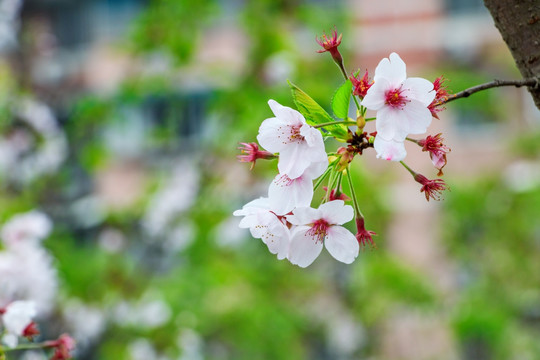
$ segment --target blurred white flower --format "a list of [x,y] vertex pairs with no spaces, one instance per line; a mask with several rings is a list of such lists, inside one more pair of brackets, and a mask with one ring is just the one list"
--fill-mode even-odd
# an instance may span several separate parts
[[117,253],[121,251],[125,248],[126,244],[126,239],[124,234],[120,230],[112,228],[106,228],[99,234],[98,241],[100,248],[109,253]]
[[195,234],[195,225],[190,222],[184,222],[176,226],[169,232],[163,245],[166,250],[171,252],[176,253],[180,252],[184,250],[193,243]]
[[36,210],[33,210],[29,212],[13,216],[1,229],[1,236],[3,241],[6,246],[14,246],[19,243],[29,243],[37,244],[42,240],[48,236],[52,229],[52,223],[46,214]]
[[504,179],[507,186],[514,192],[524,192],[532,190],[540,186],[540,163],[533,161],[525,161],[523,160],[514,162],[507,167],[504,172]]
[[157,236],[163,233],[163,232],[179,214],[189,209],[193,204],[196,198],[198,192],[200,176],[199,172],[191,161],[186,160],[182,160],[175,166],[171,176],[154,196],[150,202],[143,218],[142,223],[149,235],[153,236]]
[[52,308],[58,285],[56,271],[52,265],[52,258],[44,249],[30,243],[20,243],[16,246],[12,247],[0,252],[0,306],[4,306],[13,301],[22,299],[35,301],[39,315],[46,315]]
[[121,326],[132,326],[150,329],[162,326],[170,320],[172,315],[172,311],[167,303],[161,299],[151,299],[151,295],[145,295],[139,302],[132,304],[126,302],[122,302],[117,305],[113,312],[113,318],[116,323]]
[[2,338],[2,342],[7,346],[11,348],[16,347],[18,343],[18,337],[22,337],[26,328],[31,325],[32,322],[37,313],[35,303],[32,301],[14,301],[4,308],[2,316],[2,321],[5,329],[5,333]]
[[106,323],[105,315],[101,309],[87,305],[78,300],[73,299],[69,301],[62,307],[63,315],[68,325],[70,335],[76,340],[78,347],[83,347],[93,342],[96,338],[100,336],[105,329]]
[[178,348],[182,351],[181,355],[177,360],[200,360],[204,359],[203,354],[203,341],[200,335],[195,331],[191,329],[183,329],[180,333],[178,337],[177,344]]
[[157,353],[153,345],[146,339],[140,338],[130,343],[128,348],[131,360],[157,360]]

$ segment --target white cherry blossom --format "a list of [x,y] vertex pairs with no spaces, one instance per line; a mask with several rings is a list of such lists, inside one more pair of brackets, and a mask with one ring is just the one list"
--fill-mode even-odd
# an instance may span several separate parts
[[313,196],[313,180],[321,175],[325,171],[328,166],[328,162],[326,158],[324,162],[317,162],[308,167],[303,174],[293,180],[287,175],[278,174],[274,179],[270,185],[268,193],[270,205],[271,209],[275,211],[279,214],[284,214],[288,213],[297,207],[306,207],[310,206]]
[[48,216],[41,212],[36,210],[13,216],[1,229],[1,236],[5,244],[9,246],[14,246],[19,243],[26,243],[30,242],[36,244],[43,239],[48,236],[52,228],[52,223]]
[[341,200],[333,200],[322,205],[317,209],[309,207],[297,208],[293,211],[293,215],[288,215],[287,220],[292,224],[297,226],[292,233],[288,257],[289,261],[294,264],[304,268],[310,265],[319,255],[324,245],[330,254],[337,260],[347,264],[352,263],[359,253],[359,244],[355,237],[351,232],[340,225],[352,220],[354,212],[351,206],[347,205]]
[[308,125],[302,114],[291,108],[283,106],[273,100],[269,100],[268,104],[273,112],[275,117],[264,120],[259,129],[259,133],[257,138],[261,146],[273,153],[279,153],[278,169],[280,174],[286,175],[291,179],[295,179],[302,175],[307,168],[313,163],[318,162],[323,162],[327,159],[323,139],[320,131]]
[[290,239],[290,234],[289,229],[285,224],[283,219],[270,210],[270,203],[268,198],[260,198],[247,203],[241,210],[237,210],[232,214],[235,216],[244,216],[239,225],[240,228],[249,228],[251,233],[254,238],[259,238],[267,245],[269,250],[272,254],[276,254],[278,259],[281,260],[287,257]]
[[35,303],[32,301],[14,301],[4,308],[5,313],[2,316],[2,321],[5,329],[5,333],[1,340],[8,346],[12,348],[17,346],[19,337],[23,335],[25,329],[32,323],[32,319],[36,316],[37,312]]
[[[402,160],[406,154],[402,145],[398,142],[403,142],[408,134],[423,134],[432,121],[432,115],[428,107],[434,99],[436,94],[433,90],[433,84],[424,78],[407,78],[405,62],[396,53],[392,53],[389,57],[382,59],[375,70],[374,83],[370,88],[362,101],[362,105],[371,110],[377,110],[376,121],[377,138],[381,138],[376,149],[379,158],[396,161]],[[391,157],[387,154],[396,154]]]

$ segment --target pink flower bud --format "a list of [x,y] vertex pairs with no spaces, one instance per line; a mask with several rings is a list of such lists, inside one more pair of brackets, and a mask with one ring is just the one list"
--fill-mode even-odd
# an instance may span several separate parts
[[62,334],[57,340],[49,341],[45,342],[45,346],[49,348],[55,348],[55,351],[53,355],[49,360],[64,360],[71,359],[71,353],[75,348],[75,341],[72,337],[67,334]]

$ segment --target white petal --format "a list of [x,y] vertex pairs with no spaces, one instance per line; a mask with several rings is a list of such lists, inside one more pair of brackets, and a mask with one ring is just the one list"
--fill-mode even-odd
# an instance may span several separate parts
[[391,139],[403,136],[403,140],[406,136],[406,132],[404,135],[401,127],[405,126],[401,123],[406,122],[406,119],[403,114],[403,110],[391,108],[392,107],[385,107],[377,112],[376,119],[376,124],[377,135],[386,139]]
[[289,178],[294,179],[302,175],[306,169],[311,163],[309,159],[306,155],[306,150],[309,151],[309,149],[301,144],[289,144],[286,148],[282,149],[279,157],[278,166],[279,173],[289,176]]
[[323,244],[315,238],[307,234],[310,228],[306,226],[298,227],[292,235],[289,250],[288,258],[291,263],[304,268],[310,265],[319,255],[323,247]]
[[316,220],[321,218],[321,213],[318,209],[314,209],[310,207],[300,207],[293,210],[293,215],[287,215],[287,219],[291,224],[296,225],[306,225],[311,224]]
[[359,245],[357,239],[350,231],[340,226],[333,226],[328,230],[325,242],[325,246],[329,253],[338,261],[348,264],[352,263],[358,255],[359,251]]
[[269,250],[272,254],[276,254],[279,260],[285,259],[288,255],[290,242],[290,232],[288,228],[284,224],[280,223],[275,223],[275,226],[270,227],[268,230],[261,238],[267,246]]
[[391,161],[399,161],[403,160],[406,156],[406,152],[403,141],[387,140],[377,135],[374,142],[374,147],[377,153],[377,158],[380,158]]
[[382,78],[386,79],[391,85],[396,87],[400,85],[406,78],[406,66],[402,59],[395,53],[390,53],[389,59],[385,58],[381,60],[377,67],[375,71],[374,82],[376,83]]
[[381,78],[371,86],[368,90],[364,98],[361,103],[362,105],[371,110],[378,110],[382,108],[385,104],[386,100],[386,94],[385,96],[386,91],[390,89],[390,84],[385,78]]
[[258,212],[262,210],[266,210],[269,209],[269,199],[267,198],[262,197],[257,199],[256,199],[246,204],[242,207],[242,209],[234,211],[233,214],[235,216],[244,216],[257,213]]
[[37,312],[35,303],[32,301],[16,301],[11,303],[6,307],[5,312],[2,317],[3,322],[6,330],[10,333],[21,336],[24,330],[32,321],[33,317],[35,317]]
[[257,139],[260,145],[269,152],[276,153],[280,152],[287,144],[290,131],[289,125],[283,121],[277,118],[270,118],[263,121],[259,128],[259,133]]
[[351,220],[354,216],[354,209],[350,206],[345,204],[343,200],[335,200],[322,204],[319,208],[323,219],[327,221],[328,223],[341,225]]
[[417,100],[412,100],[404,107],[403,111],[407,121],[402,122],[407,124],[407,134],[422,134],[426,132],[428,128],[432,121],[432,115],[429,109]]
[[292,180],[286,175],[278,174],[274,179],[270,185],[268,193],[271,208],[277,215],[283,215],[288,213],[297,207],[306,207],[310,206],[313,196],[313,186],[312,181],[310,178],[302,176]]
[[323,161],[315,162],[311,163],[311,165],[305,170],[303,175],[302,176],[313,180],[313,179],[317,178],[323,174],[328,167],[328,159],[325,153],[325,157]]
[[18,337],[15,335],[10,333],[6,333],[2,338],[2,342],[9,348],[13,348],[17,346],[18,344]]
[[315,147],[324,149],[324,143],[321,132],[318,129],[314,128],[307,124],[304,124],[300,129],[300,135],[303,136],[306,143],[309,147]]
[[433,83],[425,79],[421,78],[409,78],[404,81],[402,88],[405,90],[403,94],[409,98],[414,99],[422,103],[427,107],[434,99],[436,94],[433,90]]
[[305,119],[302,114],[295,110],[289,107],[284,106],[280,104],[273,100],[269,100],[268,103],[272,111],[276,117],[292,125],[304,124],[306,123]]

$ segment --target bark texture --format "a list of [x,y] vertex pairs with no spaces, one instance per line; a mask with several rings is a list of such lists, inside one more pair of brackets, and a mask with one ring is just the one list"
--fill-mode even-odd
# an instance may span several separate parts
[[[484,0],[484,3],[490,12],[499,31],[510,50],[519,70],[524,78],[540,77],[540,0]],[[540,109],[540,86],[535,86],[528,87],[537,107]]]

